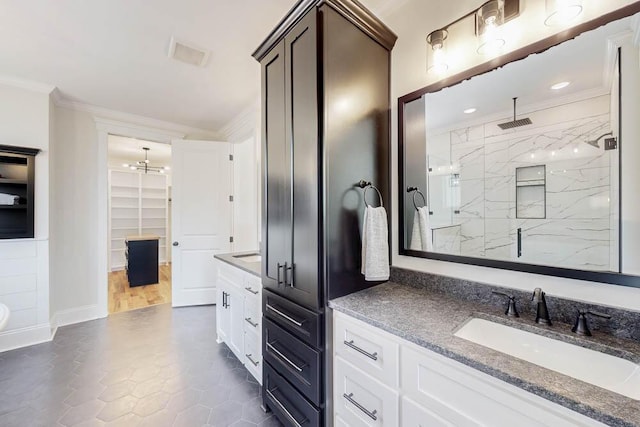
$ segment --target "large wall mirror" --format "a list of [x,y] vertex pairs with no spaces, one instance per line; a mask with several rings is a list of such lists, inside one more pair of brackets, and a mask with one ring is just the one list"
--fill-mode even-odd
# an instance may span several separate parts
[[400,188],[401,221],[400,254],[640,287],[640,86],[639,9],[636,5],[619,12],[585,24],[501,58],[476,75],[463,75],[437,83],[399,99]]

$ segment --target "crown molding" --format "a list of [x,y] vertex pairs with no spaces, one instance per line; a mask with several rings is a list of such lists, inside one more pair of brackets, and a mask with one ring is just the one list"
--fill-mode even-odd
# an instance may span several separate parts
[[4,85],[28,90],[49,95],[56,90],[56,86],[44,83],[42,83],[25,79],[17,78],[10,76],[0,75],[0,84]]
[[70,100],[57,96],[56,106],[73,110],[89,113],[95,118],[97,123],[101,122],[112,121],[120,124],[125,123],[132,128],[139,127],[160,130],[167,133],[192,137],[200,139],[208,139],[219,140],[220,132],[183,125],[175,123],[110,109],[89,104]]
[[244,140],[254,135],[258,126],[260,106],[260,102],[259,99],[252,103],[240,113],[236,116],[219,131],[224,140],[231,142],[236,142]]
[[309,11],[315,7],[319,7],[325,4],[331,7],[387,49],[391,50],[397,39],[397,35],[360,3],[356,0],[299,0],[251,55],[260,62],[265,56]]

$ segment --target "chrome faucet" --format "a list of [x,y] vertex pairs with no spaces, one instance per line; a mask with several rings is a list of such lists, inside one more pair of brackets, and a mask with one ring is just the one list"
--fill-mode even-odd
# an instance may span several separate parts
[[545,324],[550,326],[552,325],[549,314],[546,302],[545,295],[541,288],[535,288],[531,300],[537,304],[536,318],[535,322],[539,324]]

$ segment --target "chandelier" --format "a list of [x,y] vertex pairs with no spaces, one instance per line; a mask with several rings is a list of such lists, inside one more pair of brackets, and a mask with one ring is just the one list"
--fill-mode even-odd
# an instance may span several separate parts
[[145,174],[149,172],[154,172],[163,174],[171,168],[167,166],[153,166],[149,164],[148,155],[150,148],[144,146],[143,148],[145,155],[145,159],[137,162],[133,164],[124,163],[123,166],[132,170],[144,171]]

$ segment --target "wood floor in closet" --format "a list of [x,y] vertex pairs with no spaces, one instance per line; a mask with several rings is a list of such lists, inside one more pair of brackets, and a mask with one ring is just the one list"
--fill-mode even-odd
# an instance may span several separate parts
[[171,265],[161,265],[159,272],[160,283],[156,284],[130,288],[127,278],[125,270],[112,272],[109,273],[109,281],[108,309],[110,314],[171,302]]

